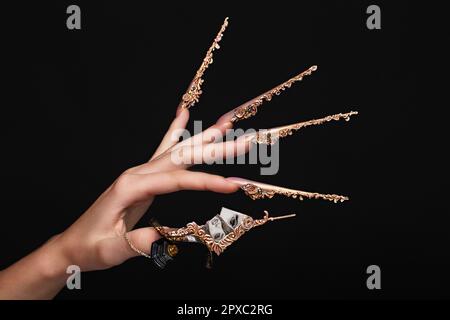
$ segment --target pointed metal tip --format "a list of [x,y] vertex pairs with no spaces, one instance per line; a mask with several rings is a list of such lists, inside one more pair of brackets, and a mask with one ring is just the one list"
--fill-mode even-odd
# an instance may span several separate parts
[[288,214],[281,216],[271,217],[269,218],[271,221],[283,219],[295,217],[296,216],[295,212],[294,214]]

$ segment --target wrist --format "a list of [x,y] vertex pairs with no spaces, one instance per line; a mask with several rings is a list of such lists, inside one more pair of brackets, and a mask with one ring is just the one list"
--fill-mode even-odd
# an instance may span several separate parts
[[37,255],[37,269],[39,273],[44,279],[51,280],[64,280],[68,277],[66,272],[67,268],[71,264],[64,246],[60,238],[60,235],[56,235],[49,240],[40,248],[34,253]]
[[66,258],[61,241],[58,240],[59,236],[55,236],[35,251],[1,272],[0,277],[0,299],[51,299],[64,287],[67,277],[66,271],[70,260]]

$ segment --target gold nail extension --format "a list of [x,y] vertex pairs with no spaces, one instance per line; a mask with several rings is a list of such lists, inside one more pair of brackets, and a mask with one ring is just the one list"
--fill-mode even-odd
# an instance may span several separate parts
[[286,90],[286,88],[290,88],[293,83],[303,80],[304,77],[310,75],[317,70],[317,66],[315,65],[299,74],[265,93],[251,100],[238,108],[234,109],[232,119],[231,117],[231,122],[235,123],[235,122],[252,117],[252,116],[256,115],[259,106],[260,106],[266,101],[271,101],[274,95],[280,95],[282,91]]
[[348,197],[334,194],[322,194],[314,192],[309,192],[298,190],[291,189],[270,185],[254,182],[244,184],[240,187],[245,193],[248,196],[253,200],[268,198],[273,198],[275,194],[283,195],[283,196],[295,198],[299,198],[299,200],[303,200],[304,198],[313,199],[321,199],[331,201],[335,203],[344,201],[349,199]]
[[204,59],[194,78],[190,84],[186,92],[182,97],[182,99],[179,105],[179,108],[184,109],[188,109],[198,102],[200,97],[202,93],[201,86],[204,81],[202,78],[205,72],[209,65],[213,63],[213,51],[220,48],[219,43],[221,40],[228,24],[228,16],[224,21],[219,32],[208,50]]
[[270,221],[274,221],[282,219],[295,217],[295,214],[291,214],[280,216],[270,217],[268,211],[264,210],[264,217],[260,219],[255,219],[248,215],[244,215],[245,217],[240,224],[235,227],[220,240],[215,240],[210,233],[211,232],[203,227],[206,225],[199,225],[194,222],[188,223],[186,227],[178,228],[170,228],[162,226],[156,226],[155,228],[159,233],[163,237],[170,241],[177,242],[199,242],[204,244],[210,252],[213,252],[219,255],[228,247],[239,239],[240,237],[251,229],[265,224]]
[[309,126],[319,125],[327,122],[334,121],[338,121],[342,119],[349,122],[351,116],[359,114],[357,111],[352,111],[347,113],[341,113],[328,116],[319,119],[315,119],[284,126],[269,129],[265,130],[260,130],[250,138],[253,143],[262,144],[267,144],[271,145],[277,142],[279,138],[282,138],[293,134],[293,132]]

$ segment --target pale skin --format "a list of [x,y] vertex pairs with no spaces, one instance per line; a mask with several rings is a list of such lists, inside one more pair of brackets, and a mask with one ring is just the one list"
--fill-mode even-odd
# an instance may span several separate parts
[[[178,110],[175,118],[150,161],[127,170],[117,178],[109,188],[101,194],[88,210],[65,231],[54,236],[39,248],[4,270],[0,271],[0,299],[51,299],[65,286],[68,275],[66,271],[69,265],[78,265],[82,272],[106,269],[120,264],[138,254],[131,249],[124,237],[126,232],[134,246],[149,254],[151,243],[161,238],[153,228],[132,229],[151,205],[155,196],[183,190],[198,190],[222,193],[231,193],[239,190],[239,184],[221,176],[186,170],[190,165],[173,163],[169,153],[163,152],[174,146],[173,135],[176,130],[185,128],[189,118],[189,110]],[[232,125],[227,116],[222,116],[217,123],[204,131],[202,137],[195,136],[190,139],[193,146],[190,156],[200,156],[203,160],[217,156],[224,157],[235,156],[242,152],[247,152],[251,146],[246,139],[217,143],[211,140],[212,136],[224,134]],[[181,147],[186,148],[186,139]],[[202,149],[197,147],[203,145]]]

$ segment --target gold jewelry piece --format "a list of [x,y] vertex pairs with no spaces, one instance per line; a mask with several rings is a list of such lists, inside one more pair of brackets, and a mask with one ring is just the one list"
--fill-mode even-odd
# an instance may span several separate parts
[[147,254],[139,249],[135,247],[129,238],[127,232],[125,232],[124,237],[127,242],[129,245],[131,249],[140,255],[145,257],[151,259],[151,256]]
[[[249,216],[226,208],[222,208],[221,214],[216,216],[203,225],[199,225],[194,222],[188,223],[186,227],[178,228],[170,228],[157,225],[154,226],[161,236],[170,241],[181,242],[196,242],[203,243],[209,251],[220,255],[224,250],[248,231],[253,228],[264,224],[269,221],[273,221],[281,219],[295,217],[295,213],[282,216],[270,217],[266,210],[263,219],[254,219]],[[235,221],[236,224],[230,226],[229,221]],[[232,217],[227,221],[225,217]]]
[[[126,234],[125,232],[124,237],[128,244],[131,249],[140,255],[150,259],[154,259],[152,257],[134,246],[134,245],[131,241],[127,233]],[[171,257],[175,257],[178,253],[178,247],[174,244],[168,244],[167,249],[168,253]]]
[[341,113],[328,116],[319,119],[315,119],[275,128],[260,130],[251,138],[251,142],[259,144],[267,144],[272,145],[277,142],[279,138],[282,138],[293,134],[293,132],[309,126],[319,125],[327,122],[334,121],[338,121],[342,119],[349,121],[351,116],[359,114],[356,111],[352,111],[348,113]]
[[172,257],[176,256],[178,253],[178,248],[177,246],[173,244],[169,244],[168,247],[168,254]]
[[260,106],[266,101],[271,101],[274,95],[279,95],[287,88],[291,88],[292,84],[298,81],[302,81],[303,77],[310,75],[317,70],[317,66],[315,65],[299,74],[276,87],[241,106],[235,109],[231,121],[234,123],[241,120],[249,118],[256,115],[259,106]]
[[183,109],[188,109],[198,102],[201,94],[202,94],[201,86],[204,81],[202,78],[205,72],[209,65],[213,63],[213,51],[220,48],[219,43],[221,40],[228,24],[228,16],[224,21],[219,32],[208,50],[204,59],[194,78],[190,84],[186,92],[182,97],[179,107]]
[[348,197],[334,194],[324,194],[313,192],[309,192],[298,190],[291,189],[269,185],[257,183],[247,183],[240,187],[245,193],[248,196],[253,200],[257,200],[267,198],[273,198],[275,194],[282,195],[288,197],[297,198],[302,201],[304,198],[315,199],[322,199],[335,202],[334,203],[346,201],[350,199]]

